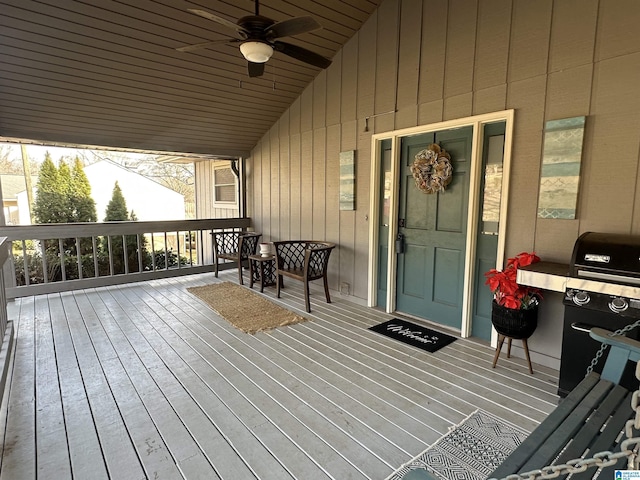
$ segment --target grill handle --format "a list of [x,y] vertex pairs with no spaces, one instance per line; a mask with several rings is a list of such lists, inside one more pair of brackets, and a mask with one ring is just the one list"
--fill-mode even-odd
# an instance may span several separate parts
[[584,323],[577,322],[573,322],[572,324],[571,322],[571,328],[578,331],[588,333],[592,330],[590,329],[596,327],[595,325],[591,325]]

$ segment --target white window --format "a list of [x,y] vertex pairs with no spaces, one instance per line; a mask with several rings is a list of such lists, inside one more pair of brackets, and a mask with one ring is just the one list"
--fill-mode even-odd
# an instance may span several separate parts
[[229,165],[228,166],[215,167],[213,172],[214,180],[214,194],[213,198],[214,204],[223,204],[229,206],[237,204],[237,179]]

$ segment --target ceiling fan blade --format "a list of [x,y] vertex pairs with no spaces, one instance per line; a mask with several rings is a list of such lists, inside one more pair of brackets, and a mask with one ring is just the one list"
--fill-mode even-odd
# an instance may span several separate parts
[[249,77],[258,77],[263,75],[265,68],[265,64],[263,63],[248,62],[248,71]]
[[235,43],[243,40],[237,39],[220,39],[222,40],[209,41],[191,45],[187,45],[176,48],[177,51],[184,52],[190,52],[209,47],[210,46],[222,44],[227,43]]
[[236,31],[241,35],[243,39],[247,38],[249,33],[246,29],[238,25],[219,16],[214,14],[207,11],[196,9],[186,9],[190,12],[202,17],[216,22]]
[[312,17],[308,16],[298,17],[275,23],[268,28],[266,34],[268,39],[274,39],[288,36],[292,36],[316,30],[323,27]]
[[284,42],[277,41],[273,43],[274,49],[296,59],[317,67],[324,69],[328,67],[332,62],[328,59],[316,53],[301,47]]

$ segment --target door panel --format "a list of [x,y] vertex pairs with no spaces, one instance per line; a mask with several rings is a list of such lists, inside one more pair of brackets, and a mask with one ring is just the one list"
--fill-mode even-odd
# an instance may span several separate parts
[[[406,206],[406,212],[404,216],[406,228],[415,229],[427,230],[429,226],[434,224],[433,216],[434,206],[437,201],[437,197],[430,195],[426,195],[416,188],[409,188],[405,195],[404,202]],[[406,179],[409,186],[413,186],[413,178],[411,175],[411,179]]]
[[450,272],[459,272],[462,265],[464,257],[464,253],[459,250],[444,248],[435,248],[435,261],[433,289],[433,301],[448,306],[456,306],[461,296],[461,285],[456,276],[450,274]]
[[405,253],[400,256],[407,281],[403,283],[402,293],[406,296],[410,296],[418,300],[426,298],[425,282],[419,281],[413,281],[413,279],[419,279],[423,277],[423,273],[427,265],[427,257],[428,253],[427,249],[423,246],[415,244],[405,246]]
[[[403,138],[402,144],[399,217],[401,221],[399,230],[405,237],[405,253],[398,256],[397,286],[397,310],[457,328],[461,328],[462,302],[469,179],[469,168],[473,128],[466,127]],[[416,187],[410,169],[416,154],[436,142],[450,154],[453,167],[452,181],[441,194],[425,194]]]
[[[446,195],[446,198],[438,199],[437,219],[436,228],[438,231],[460,233],[466,229],[466,205],[462,204],[467,195],[460,187],[452,191],[448,196],[448,189],[442,196]],[[459,184],[464,181],[459,178],[467,173],[465,172],[460,174],[454,173],[452,184]]]

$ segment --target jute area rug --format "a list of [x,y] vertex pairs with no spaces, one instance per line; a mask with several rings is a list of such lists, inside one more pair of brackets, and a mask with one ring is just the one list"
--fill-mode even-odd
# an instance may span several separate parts
[[275,304],[267,299],[244,287],[230,282],[223,282],[209,285],[187,288],[189,292],[208,304],[215,312],[234,326],[244,332],[253,334],[258,332],[271,330],[278,327],[300,323],[307,319]]
[[425,470],[442,480],[485,480],[527,436],[526,431],[502,420],[485,411],[478,409],[468,417],[420,454],[394,472],[387,480],[399,480],[411,478],[411,471],[419,469]]

